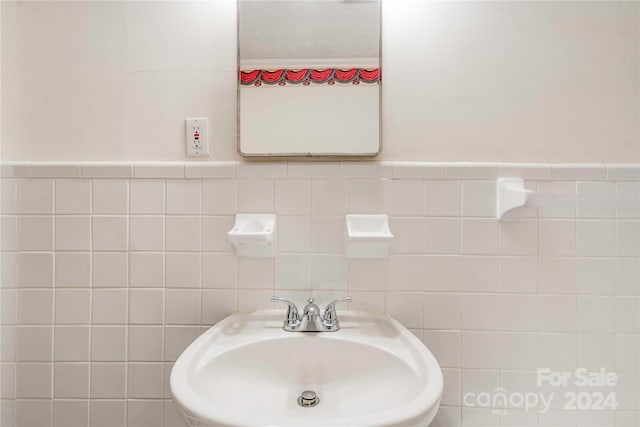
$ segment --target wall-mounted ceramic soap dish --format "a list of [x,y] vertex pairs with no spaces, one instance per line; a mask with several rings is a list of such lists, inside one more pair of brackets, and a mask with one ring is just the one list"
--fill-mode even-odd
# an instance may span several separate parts
[[272,214],[237,214],[234,226],[227,234],[229,242],[233,244],[237,255],[243,257],[275,257],[277,248],[276,241],[276,216]]
[[389,228],[387,215],[346,215],[347,235],[347,258],[384,258],[388,256],[388,247],[394,237]]

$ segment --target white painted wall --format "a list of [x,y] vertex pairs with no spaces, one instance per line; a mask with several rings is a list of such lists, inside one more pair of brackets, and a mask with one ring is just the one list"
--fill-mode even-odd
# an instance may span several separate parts
[[[639,160],[640,3],[632,2],[431,2],[416,0],[387,0],[383,7],[383,159],[408,160],[530,161],[567,162],[626,162]],[[209,116],[213,160],[236,159],[236,9],[234,0],[214,0],[205,2],[2,2],[2,157],[6,160],[49,160],[184,159],[183,118],[193,116]]]

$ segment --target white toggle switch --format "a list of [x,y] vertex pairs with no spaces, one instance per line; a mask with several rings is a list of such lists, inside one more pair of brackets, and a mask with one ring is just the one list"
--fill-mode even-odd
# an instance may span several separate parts
[[208,118],[190,118],[186,120],[186,142],[187,156],[191,157],[200,156],[209,156],[208,129]]

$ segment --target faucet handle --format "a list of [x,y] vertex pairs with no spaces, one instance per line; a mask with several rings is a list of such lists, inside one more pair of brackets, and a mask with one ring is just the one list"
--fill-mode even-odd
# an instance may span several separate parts
[[297,324],[300,320],[300,316],[296,305],[292,302],[284,298],[276,296],[272,296],[271,301],[285,302],[288,306],[286,314],[286,318],[284,322],[285,326],[289,326]]
[[338,323],[337,314],[335,307],[336,304],[346,302],[352,302],[352,297],[350,296],[338,298],[328,304],[327,305],[324,311],[323,318],[322,318],[326,325],[333,327],[338,327]]

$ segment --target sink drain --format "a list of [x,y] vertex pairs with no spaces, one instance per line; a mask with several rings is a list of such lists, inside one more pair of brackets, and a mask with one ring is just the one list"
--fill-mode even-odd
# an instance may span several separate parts
[[313,407],[319,404],[319,399],[317,395],[314,391],[307,390],[302,392],[298,399],[298,404],[303,407]]

